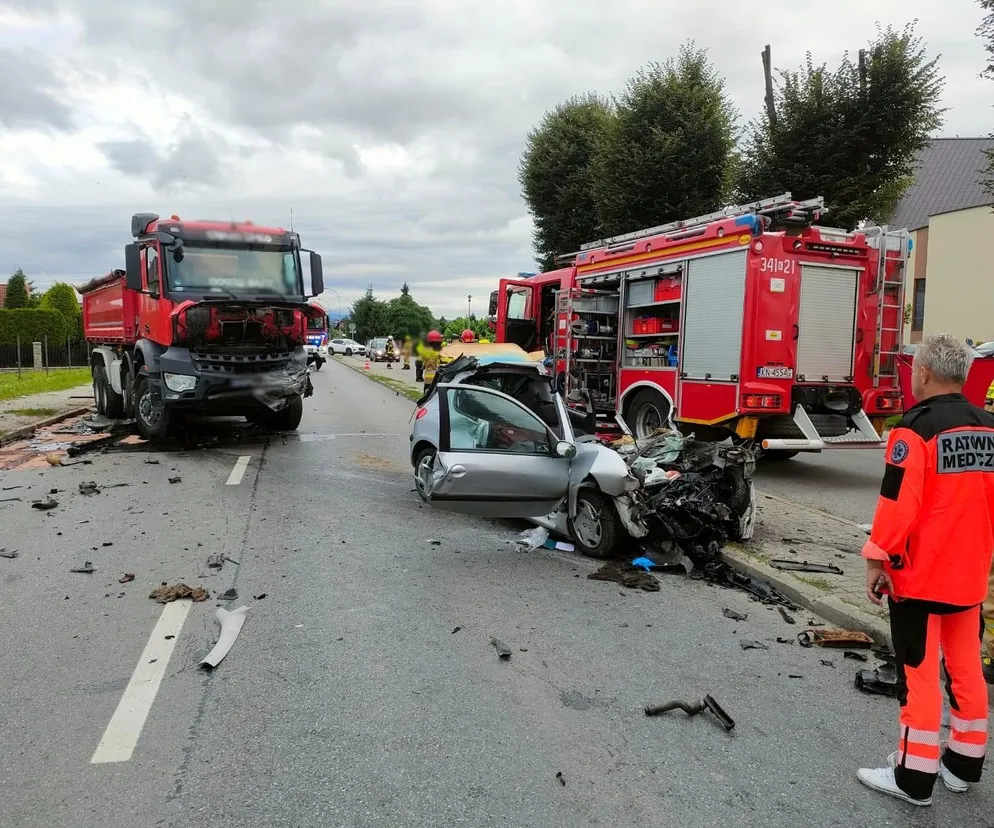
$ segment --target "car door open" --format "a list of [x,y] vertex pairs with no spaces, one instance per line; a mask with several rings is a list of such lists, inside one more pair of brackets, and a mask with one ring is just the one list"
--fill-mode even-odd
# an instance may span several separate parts
[[492,517],[535,517],[552,513],[568,494],[570,461],[577,451],[572,443],[559,438],[537,415],[509,396],[490,388],[453,384],[439,385],[439,448],[431,467],[421,470],[425,490],[433,507],[450,511]]

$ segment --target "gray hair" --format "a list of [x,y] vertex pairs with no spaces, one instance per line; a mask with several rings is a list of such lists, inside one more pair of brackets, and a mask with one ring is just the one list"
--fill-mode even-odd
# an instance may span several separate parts
[[927,367],[938,380],[964,385],[974,357],[974,352],[959,339],[948,332],[925,337],[917,346],[914,354],[913,363],[917,366]]

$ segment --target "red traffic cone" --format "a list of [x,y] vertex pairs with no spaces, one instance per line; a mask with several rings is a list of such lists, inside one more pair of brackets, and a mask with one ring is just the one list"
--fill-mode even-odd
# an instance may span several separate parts
[[370,360],[366,357],[364,366],[364,370],[368,371],[371,370]]

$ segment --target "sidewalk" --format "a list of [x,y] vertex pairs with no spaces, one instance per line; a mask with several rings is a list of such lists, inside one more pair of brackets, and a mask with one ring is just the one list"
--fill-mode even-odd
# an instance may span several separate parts
[[20,397],[0,402],[0,444],[5,444],[28,435],[35,429],[56,422],[67,417],[87,412],[93,405],[92,385],[87,384],[61,391],[55,391]]

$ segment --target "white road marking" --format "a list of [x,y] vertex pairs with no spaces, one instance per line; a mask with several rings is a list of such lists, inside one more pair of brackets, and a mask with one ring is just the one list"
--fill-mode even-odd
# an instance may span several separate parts
[[190,600],[181,600],[166,604],[119,703],[91,759],[91,764],[124,762],[130,760],[164,675],[181,629],[192,604]]
[[250,460],[251,456],[247,455],[245,456],[240,456],[236,462],[227,480],[226,485],[237,485],[241,482]]

